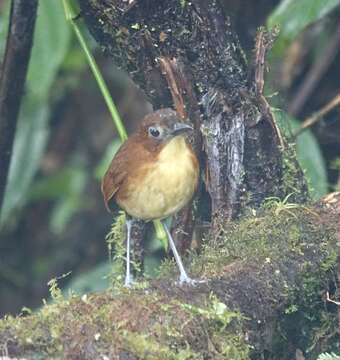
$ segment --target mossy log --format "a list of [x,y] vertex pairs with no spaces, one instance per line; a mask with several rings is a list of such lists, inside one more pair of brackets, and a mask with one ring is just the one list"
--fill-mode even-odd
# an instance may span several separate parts
[[164,267],[160,279],[143,283],[131,289],[119,288],[109,292],[65,299],[56,288],[52,288],[54,303],[45,305],[35,313],[14,318],[8,317],[0,321],[0,351],[6,355],[29,358],[102,359],[294,359],[296,351],[307,359],[316,359],[317,354],[323,351],[340,351],[339,327],[340,319],[339,306],[328,299],[339,300],[340,262],[340,192],[329,197],[313,207],[306,207],[295,204],[272,202],[255,214],[235,223],[220,224],[220,236],[210,241],[199,256],[191,256],[190,272],[194,277],[206,280],[195,287],[175,285],[176,269],[171,263]]
[[[154,108],[175,107],[180,116],[189,118],[196,127],[195,148],[201,160],[202,172],[205,176],[204,187],[209,196],[204,199],[204,207],[210,209],[209,218],[213,224],[217,218],[231,219],[242,213],[245,207],[259,207],[267,196],[285,197],[294,190],[296,201],[306,201],[306,185],[301,171],[295,171],[294,184],[284,182],[285,166],[282,151],[284,143],[263,93],[264,57],[273,40],[271,35],[262,31],[256,42],[256,54],[254,61],[246,59],[230,20],[219,1],[213,0],[169,0],[165,1],[153,0],[108,0],[104,1],[90,0],[80,0],[81,14],[94,37],[116,64],[128,72],[137,85],[143,89]],[[188,213],[182,215],[182,223],[186,224],[184,233],[191,234]],[[291,166],[299,170],[299,165],[291,159]]]

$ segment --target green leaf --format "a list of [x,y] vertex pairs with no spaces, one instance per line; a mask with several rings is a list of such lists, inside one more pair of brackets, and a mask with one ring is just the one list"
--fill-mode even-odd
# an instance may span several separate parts
[[[45,0],[40,2],[32,52],[27,78],[25,95],[22,104],[18,122],[5,197],[0,217],[0,226],[4,225],[9,219],[13,219],[12,212],[24,205],[33,178],[39,167],[40,161],[45,149],[49,134],[48,125],[48,120],[50,113],[48,103],[50,91],[59,68],[68,50],[71,33],[64,17],[61,1]],[[4,45],[6,33],[0,31],[0,43]]]
[[0,7],[0,15],[1,13],[0,20],[0,56],[2,59],[4,52],[5,48],[5,44],[7,35],[9,19],[10,7],[10,1],[8,0],[2,4],[2,7]]
[[[308,181],[310,193],[313,198],[317,199],[328,193],[328,184],[325,160],[322,155],[320,147],[313,133],[309,130],[306,130],[298,136],[296,144],[297,154],[298,161],[305,172],[306,177]],[[280,127],[287,133],[290,133],[300,127],[300,123],[283,111],[275,109],[272,109],[278,122]]]
[[27,79],[27,83],[28,91],[34,96],[46,100],[57,73],[68,51],[71,34],[70,28],[66,21],[61,1],[49,0],[44,0],[39,3],[38,14],[31,59]]
[[[297,156],[300,163],[302,167],[306,172],[307,177],[309,181],[310,189],[311,194],[314,199],[318,199],[324,195],[328,193],[328,185],[326,167],[325,161],[322,155],[321,150],[318,143],[313,134],[310,130],[306,130],[298,137],[297,142]],[[294,128],[298,128],[297,123],[296,122]]]
[[11,216],[12,211],[22,205],[25,200],[32,179],[36,171],[47,141],[48,134],[47,119],[49,114],[49,110],[46,104],[41,104],[40,108],[33,103],[29,103],[29,99],[24,99],[22,106],[22,110],[17,128],[12,157],[10,165],[8,180],[0,220],[1,227]]
[[309,25],[321,19],[335,9],[340,4],[340,0],[282,0],[272,13],[268,18],[267,23],[268,28],[271,29],[276,26],[279,26],[280,30],[280,34],[274,45],[272,52],[275,56],[280,56],[284,51],[291,41],[295,39],[297,35]]

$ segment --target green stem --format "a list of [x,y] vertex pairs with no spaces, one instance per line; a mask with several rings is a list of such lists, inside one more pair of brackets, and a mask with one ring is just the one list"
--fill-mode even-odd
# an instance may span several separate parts
[[115,126],[122,142],[126,140],[128,136],[123,123],[121,119],[117,109],[113,101],[105,81],[96,63],[94,58],[89,49],[82,33],[78,25],[74,19],[78,16],[79,12],[76,11],[74,6],[71,4],[70,0],[63,0],[63,2],[66,18],[71,24],[88,61],[90,67],[97,82],[101,92],[103,96],[107,106],[110,112]]
[[[128,136],[123,123],[118,112],[117,108],[114,103],[111,96],[105,81],[96,63],[94,58],[89,49],[82,33],[76,21],[75,20],[79,14],[79,10],[75,8],[77,7],[72,3],[72,0],[63,0],[63,4],[66,18],[66,20],[70,22],[73,28],[81,46],[85,54],[90,67],[97,82],[104,99],[112,117],[112,119],[122,142],[126,140]],[[153,221],[157,237],[161,240],[163,244],[167,244],[167,237],[164,229],[160,221],[160,220]]]
[[166,251],[167,251],[168,247],[168,242],[167,235],[164,229],[163,225],[160,220],[154,220],[153,222],[157,238],[161,241]]

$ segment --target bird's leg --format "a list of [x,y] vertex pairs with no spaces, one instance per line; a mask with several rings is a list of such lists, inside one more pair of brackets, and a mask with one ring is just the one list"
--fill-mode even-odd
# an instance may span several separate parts
[[125,279],[124,286],[129,287],[131,286],[133,280],[132,278],[130,266],[130,254],[131,230],[133,222],[133,219],[132,219],[127,216],[126,219],[127,234],[126,247],[126,274]]
[[197,282],[188,276],[186,272],[179,254],[177,251],[176,247],[170,232],[165,222],[162,222],[165,230],[167,234],[172,252],[173,252],[177,265],[180,271],[180,281],[179,279],[180,284],[185,283],[191,284],[195,284]]

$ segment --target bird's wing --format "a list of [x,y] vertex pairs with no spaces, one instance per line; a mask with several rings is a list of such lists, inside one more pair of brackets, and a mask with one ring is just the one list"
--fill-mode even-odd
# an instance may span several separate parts
[[110,208],[109,203],[113,198],[128,175],[126,170],[124,164],[126,164],[127,156],[126,152],[127,146],[127,140],[120,148],[114,157],[111,163],[102,180],[101,189],[104,197],[104,201],[107,209],[111,212]]
[[138,173],[138,168],[151,160],[155,157],[155,151],[149,149],[147,139],[143,138],[137,133],[128,138],[128,139],[120,148],[114,157],[102,181],[102,191],[106,207],[110,212],[110,203],[121,188],[132,178]]

